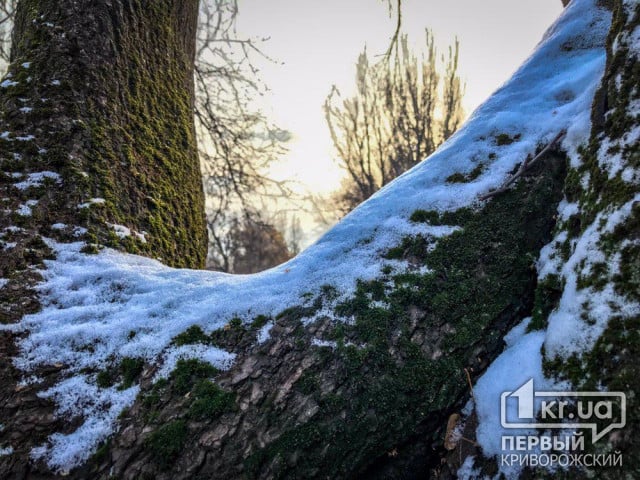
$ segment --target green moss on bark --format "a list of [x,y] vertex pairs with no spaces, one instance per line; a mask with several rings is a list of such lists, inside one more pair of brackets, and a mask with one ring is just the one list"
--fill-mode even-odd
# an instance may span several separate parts
[[[640,148],[637,142],[620,142],[631,131],[640,126],[640,118],[630,113],[630,105],[640,100],[640,69],[636,52],[631,52],[622,35],[629,35],[640,26],[640,4],[624,6],[620,0],[613,2],[613,21],[608,41],[607,65],[602,85],[595,99],[592,112],[593,128],[589,145],[580,151],[582,164],[579,168],[570,170],[565,189],[568,200],[579,204],[579,218],[561,225],[558,231],[566,231],[569,239],[578,237],[601,215],[598,228],[603,229],[610,214],[635,197],[639,193],[638,183],[628,176],[624,177],[621,170],[638,172],[640,168]],[[569,470],[568,478],[578,475],[604,479],[635,478],[640,475],[639,406],[640,390],[637,379],[640,375],[637,358],[640,353],[640,319],[631,308],[622,311],[612,306],[609,318],[597,318],[606,327],[593,346],[580,354],[575,354],[567,358],[560,356],[545,359],[544,368],[547,375],[570,381],[575,390],[621,391],[626,394],[627,423],[623,429],[613,432],[593,445],[588,445],[592,453],[599,454],[617,451],[622,454],[622,464],[612,468],[593,467],[579,471]],[[640,203],[636,202],[631,209],[631,214],[610,231],[601,230],[598,247],[603,257],[578,276],[577,288],[598,291],[611,287],[629,307],[640,300],[640,247]],[[612,173],[605,162],[614,156],[623,168]],[[587,305],[583,305],[581,317],[587,324],[594,321]],[[568,239],[566,248],[568,256],[572,248]],[[618,46],[614,51],[613,45],[617,38]],[[603,148],[605,140],[610,147]]]
[[[408,441],[421,425],[430,425],[428,442],[440,443],[448,412],[462,401],[467,390],[464,368],[478,374],[501,349],[503,335],[514,323],[531,312],[535,282],[534,262],[540,249],[550,238],[564,177],[565,158],[556,156],[546,159],[541,166],[512,190],[498,196],[477,212],[466,209],[443,216],[420,211],[411,216],[413,220],[459,225],[462,229],[438,241],[435,249],[427,249],[424,237],[408,237],[398,246],[387,251],[386,258],[407,259],[427,266],[433,273],[386,274],[378,280],[359,282],[354,296],[336,306],[336,315],[353,319],[324,332],[324,338],[335,341],[335,349],[328,355],[323,354],[328,348],[317,348],[320,366],[302,375],[295,385],[297,391],[314,399],[321,409],[311,420],[288,429],[267,447],[255,451],[245,462],[247,477],[254,478],[266,475],[275,478],[314,478],[321,474],[331,478],[373,475],[367,468],[398,444]],[[323,395],[321,385],[328,381],[327,370],[340,389]]]
[[[62,187],[28,192],[41,200],[31,219],[24,219],[25,227],[43,229],[56,222],[86,227],[94,237],[93,243],[161,259],[169,265],[183,267],[203,267],[207,248],[203,191],[196,145],[193,114],[193,62],[197,5],[196,0],[160,2],[115,2],[84,7],[69,1],[24,0],[20,2],[16,18],[15,41],[9,73],[17,84],[2,90],[2,130],[10,132],[12,138],[33,136],[32,141],[0,141],[0,160],[3,168],[18,157],[23,172],[42,170],[42,165],[62,175]],[[119,237],[109,224],[123,225],[144,236]],[[93,198],[102,198],[106,201],[98,208],[77,209],[79,205]],[[19,111],[24,105],[32,109],[27,114]]]

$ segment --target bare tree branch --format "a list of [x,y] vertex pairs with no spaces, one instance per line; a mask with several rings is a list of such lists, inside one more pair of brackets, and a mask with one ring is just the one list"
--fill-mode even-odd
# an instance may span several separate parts
[[13,20],[17,3],[18,0],[0,0],[0,63],[8,64],[10,59],[11,37],[13,26]]
[[508,179],[503,186],[484,195],[478,198],[482,201],[486,200],[500,193],[507,191],[514,182],[535,163],[541,158],[543,157],[563,139],[567,132],[563,130],[536,155],[532,158],[527,157],[520,166],[517,172]]

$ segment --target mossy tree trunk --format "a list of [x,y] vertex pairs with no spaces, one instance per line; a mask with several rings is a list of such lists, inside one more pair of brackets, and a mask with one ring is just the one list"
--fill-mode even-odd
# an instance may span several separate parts
[[[10,281],[0,284],[0,323],[11,323],[40,308],[34,287],[40,278],[34,267],[42,267],[42,261],[54,255],[42,238],[86,242],[85,251],[92,252],[104,245],[157,258],[174,267],[203,267],[207,248],[203,193],[193,119],[193,66],[199,0],[20,0],[16,14],[11,63],[0,88],[0,277]],[[0,478],[29,477],[29,450],[54,430],[68,428],[62,419],[55,419],[51,405],[38,397],[33,386],[19,387],[20,373],[13,368],[10,359],[16,355],[16,335],[0,331],[0,403],[1,441],[14,444],[15,455],[0,457]],[[46,385],[54,382],[57,374],[54,369],[41,373]]]
[[[86,240],[98,245],[106,245],[160,258],[169,265],[198,268],[203,266],[206,253],[206,230],[204,220],[204,204],[193,119],[193,65],[198,8],[198,0],[156,2],[137,0],[101,1],[50,1],[22,0],[18,6],[9,76],[2,89],[2,138],[0,148],[4,171],[17,174],[3,179],[13,218],[9,222],[54,238],[67,238],[76,227],[87,228]],[[16,190],[15,185],[27,175],[44,171],[55,172],[44,183],[58,184],[56,188],[31,188]],[[19,203],[32,202],[31,215],[20,215]]]

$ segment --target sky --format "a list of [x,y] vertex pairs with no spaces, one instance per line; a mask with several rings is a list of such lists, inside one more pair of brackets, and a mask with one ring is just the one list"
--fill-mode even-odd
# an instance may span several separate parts
[[[292,140],[288,143],[289,153],[270,172],[277,178],[295,180],[312,192],[326,194],[338,187],[342,172],[337,164],[322,109],[322,106],[334,83],[344,95],[354,91],[355,61],[365,45],[372,56],[384,53],[394,29],[395,18],[390,18],[387,3],[380,0],[239,0],[238,34],[256,38],[270,38],[261,44],[264,51],[277,62],[257,61],[261,78],[271,91],[261,100],[266,114],[282,128],[292,133]],[[460,41],[459,73],[466,83],[465,110],[468,115],[508,78],[530,54],[562,9],[561,0],[402,0],[403,28],[414,48],[423,47],[425,27],[433,31],[440,52],[444,52],[457,36]]]

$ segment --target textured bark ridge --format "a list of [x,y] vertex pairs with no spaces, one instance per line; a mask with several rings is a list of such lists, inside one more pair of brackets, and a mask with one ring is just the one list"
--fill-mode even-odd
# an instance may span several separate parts
[[[16,20],[10,72],[0,87],[0,248],[0,277],[10,280],[0,288],[0,323],[11,323],[40,308],[34,287],[41,277],[33,270],[53,255],[41,237],[64,241],[85,241],[87,253],[105,245],[158,258],[172,266],[203,267],[207,249],[203,193],[196,146],[192,111],[193,93],[193,62],[198,0],[150,2],[134,0],[20,0]],[[15,335],[5,331],[0,332],[0,442],[14,445],[15,454],[0,457],[0,478],[20,478],[32,470],[28,458],[30,449],[45,439],[52,430],[75,428],[54,417],[50,403],[37,397],[34,386],[17,385],[21,375],[10,365],[15,353]],[[47,386],[56,380],[56,368],[41,372]]]

